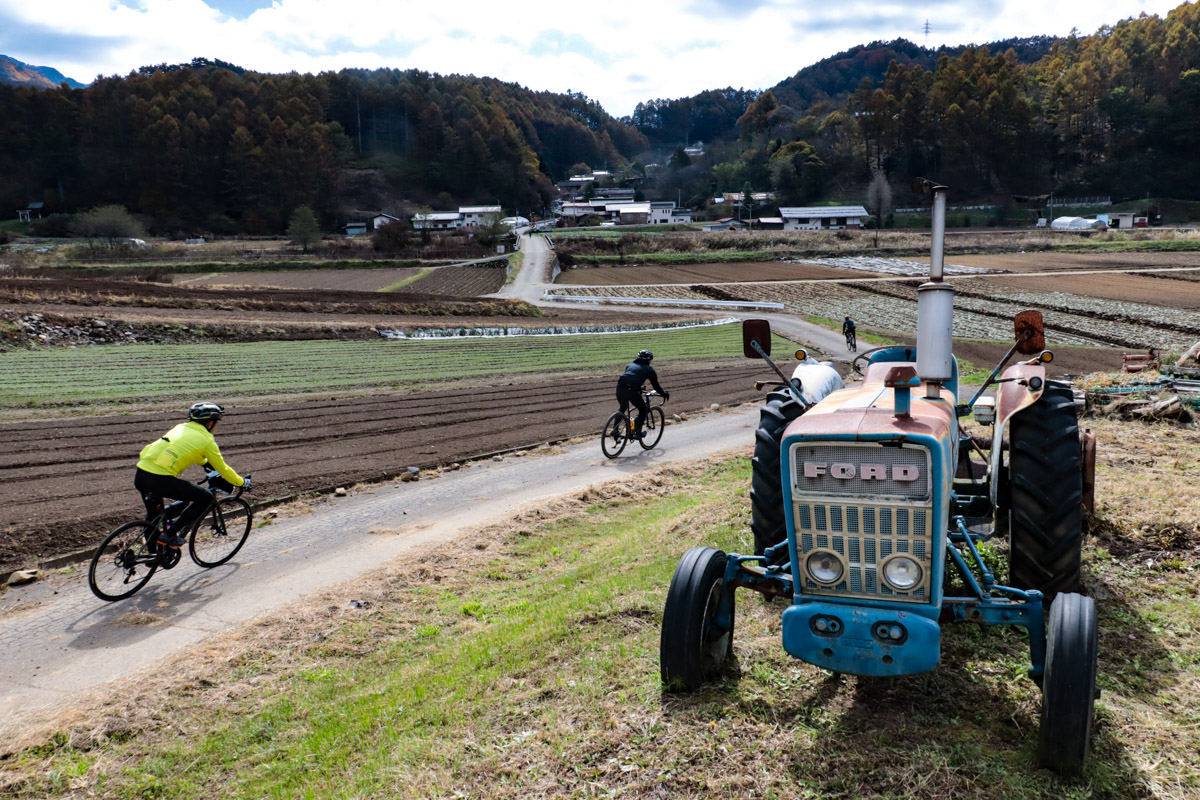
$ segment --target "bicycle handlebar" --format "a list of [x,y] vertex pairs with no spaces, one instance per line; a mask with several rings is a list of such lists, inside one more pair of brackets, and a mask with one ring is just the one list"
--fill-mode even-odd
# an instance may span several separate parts
[[[199,483],[208,483],[210,487],[226,493],[235,498],[240,497],[246,489],[245,485],[235,487],[227,481],[215,470],[206,470],[206,477]],[[221,486],[214,486],[213,483],[217,479],[226,485],[228,489]],[[245,476],[246,479],[251,479],[252,475],[248,473]]]

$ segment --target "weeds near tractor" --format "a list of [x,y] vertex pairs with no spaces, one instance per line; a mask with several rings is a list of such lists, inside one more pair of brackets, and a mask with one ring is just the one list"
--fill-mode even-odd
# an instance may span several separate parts
[[1200,617],[1195,551],[1173,553],[1171,570],[1114,557],[1100,544],[1089,549],[1086,580],[1101,612],[1101,689],[1092,766],[1080,781],[1065,781],[1034,765],[1040,692],[1023,676],[1028,647],[1016,629],[948,627],[941,666],[932,673],[888,681],[832,675],[786,656],[778,639],[782,604],[740,592],[734,667],[725,679],[693,695],[664,695],[658,683],[659,616],[677,556],[697,543],[740,552],[748,550],[747,460],[741,458],[673,467],[600,487],[392,566],[375,577],[183,659],[51,738],[0,760],[0,784],[10,796],[209,797],[216,788],[227,797],[766,797],[1177,798],[1200,793],[1200,655],[1195,634]]

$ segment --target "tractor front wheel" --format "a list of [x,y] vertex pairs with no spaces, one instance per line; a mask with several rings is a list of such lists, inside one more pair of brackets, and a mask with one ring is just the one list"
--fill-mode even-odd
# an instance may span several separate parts
[[1078,774],[1082,769],[1089,750],[1096,686],[1098,651],[1097,619],[1093,599],[1074,593],[1060,593],[1051,604],[1048,625],[1046,658],[1042,684],[1042,701],[1039,752],[1039,759],[1044,765],[1064,774]]
[[787,538],[781,472],[781,442],[785,428],[805,411],[785,389],[767,394],[767,402],[760,410],[760,421],[756,433],[754,455],[752,460],[751,501],[751,528],[754,540],[755,553],[761,555],[770,547]]
[[1048,604],[1060,592],[1076,592],[1080,586],[1082,531],[1082,468],[1077,416],[1071,389],[1061,383],[1047,382],[1043,395],[1035,404],[1013,416],[1009,425],[1010,431],[1008,522],[1010,549],[1009,584],[1017,588],[1042,591]]
[[672,578],[663,614],[660,644],[660,667],[663,686],[669,691],[694,691],[717,674],[731,654],[735,611],[733,589],[726,594],[724,578],[727,558],[724,552],[708,547],[695,547],[684,554]]

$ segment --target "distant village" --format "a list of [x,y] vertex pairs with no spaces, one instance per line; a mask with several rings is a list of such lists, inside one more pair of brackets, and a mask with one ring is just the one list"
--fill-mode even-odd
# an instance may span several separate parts
[[[636,189],[609,186],[614,176],[605,171],[595,171],[589,174],[573,176],[557,184],[561,196],[551,207],[552,217],[534,221],[522,216],[504,217],[501,205],[461,206],[456,210],[429,210],[411,215],[408,219],[415,231],[451,231],[479,228],[498,221],[510,228],[521,227],[549,228],[587,225],[605,227],[648,225],[690,224],[695,221],[693,210],[670,201],[646,201],[638,199]],[[780,207],[773,216],[753,216],[756,211],[776,211],[773,194],[769,192],[750,193],[748,207],[744,194],[726,193],[709,199],[709,208],[728,209],[727,215],[702,221],[702,230],[709,231],[749,229],[775,230],[854,229],[863,227],[869,215],[862,205],[847,205],[812,207]],[[403,218],[380,212],[367,221],[346,225],[346,235],[362,234]]]

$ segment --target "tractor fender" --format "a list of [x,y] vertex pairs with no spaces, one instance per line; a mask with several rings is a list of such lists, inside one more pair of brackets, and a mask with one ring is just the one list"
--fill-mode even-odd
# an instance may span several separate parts
[[[1003,442],[1007,431],[1008,422],[1017,414],[1030,407],[1040,399],[1044,391],[1046,383],[1046,373],[1044,365],[1040,364],[1017,364],[1006,369],[1000,377],[1007,381],[1000,384],[996,396],[996,418],[993,442]],[[1001,474],[1002,447],[992,447],[990,462],[990,474],[997,477]],[[992,480],[990,490],[990,499],[994,508],[998,506],[998,480]],[[1039,378],[1040,382],[1037,389],[1032,389],[1027,385],[1031,378]]]
[[846,387],[844,381],[830,363],[815,362],[810,357],[810,363],[800,363],[793,372],[792,379],[801,381],[801,394],[806,404],[810,406],[815,404],[833,392]]

